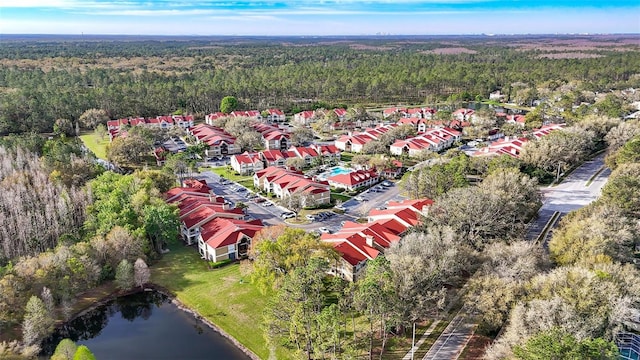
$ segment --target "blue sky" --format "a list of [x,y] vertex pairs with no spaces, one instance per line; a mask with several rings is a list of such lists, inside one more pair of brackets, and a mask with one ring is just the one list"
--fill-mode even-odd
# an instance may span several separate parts
[[158,0],[0,0],[0,33],[39,34],[120,34],[147,35],[367,35],[380,33],[417,35],[462,34],[591,33],[640,33],[640,0],[456,0],[278,0],[274,1],[194,0],[175,1]]

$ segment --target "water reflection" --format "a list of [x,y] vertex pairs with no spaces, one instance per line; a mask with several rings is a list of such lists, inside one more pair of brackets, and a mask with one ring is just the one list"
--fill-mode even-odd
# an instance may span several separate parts
[[87,345],[98,359],[173,359],[177,358],[190,359],[220,358],[229,359],[247,359],[248,357],[227,340],[197,319],[182,311],[172,304],[167,296],[155,292],[143,292],[119,298],[96,308],[58,328],[54,334],[43,342],[41,356],[48,358],[54,351],[57,344],[64,338],[68,338],[80,344]]

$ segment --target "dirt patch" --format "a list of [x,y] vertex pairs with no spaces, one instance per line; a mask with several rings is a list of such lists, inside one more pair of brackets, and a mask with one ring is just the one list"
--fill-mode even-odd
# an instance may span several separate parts
[[477,51],[462,47],[451,47],[447,48],[438,48],[426,51],[424,51],[424,53],[429,54],[448,55],[465,54],[475,54],[478,52]]

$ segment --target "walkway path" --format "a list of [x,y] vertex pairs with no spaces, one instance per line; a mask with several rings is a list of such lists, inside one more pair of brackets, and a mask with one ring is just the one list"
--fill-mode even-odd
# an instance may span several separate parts
[[431,334],[434,330],[436,326],[440,323],[440,320],[435,320],[429,327],[422,336],[412,349],[403,357],[403,360],[411,360],[412,356],[412,351],[415,353]]
[[461,312],[457,314],[430,349],[428,353],[423,357],[423,360],[456,360],[473,334],[477,325],[473,323],[471,318],[461,310]]

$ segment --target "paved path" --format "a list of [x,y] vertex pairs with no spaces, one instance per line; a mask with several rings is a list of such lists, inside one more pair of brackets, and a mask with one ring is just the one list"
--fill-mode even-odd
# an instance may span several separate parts
[[563,215],[587,205],[596,199],[600,195],[602,187],[606,184],[611,171],[607,168],[599,174],[589,186],[587,186],[588,180],[603,167],[605,154],[603,153],[584,163],[565,178],[563,182],[556,186],[544,188],[542,191],[543,195],[543,204],[538,213],[538,217],[531,225],[527,233],[526,238],[530,240],[536,239],[555,212],[559,212]]
[[475,331],[476,326],[468,316],[462,310],[450,323],[432,346],[427,354],[423,358],[423,360],[456,360]]
[[429,327],[421,337],[417,343],[415,345],[403,358],[403,360],[411,360],[412,358],[412,351],[414,352],[418,350],[420,347],[426,340],[431,334],[434,330],[436,326],[440,323],[440,320],[435,320]]

